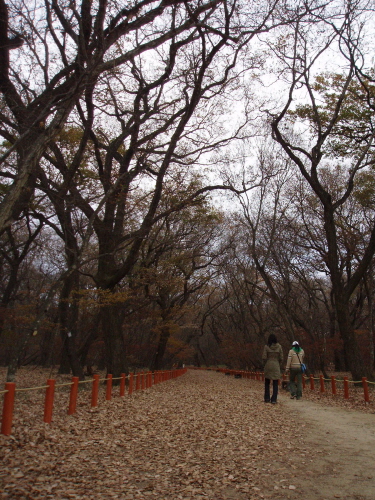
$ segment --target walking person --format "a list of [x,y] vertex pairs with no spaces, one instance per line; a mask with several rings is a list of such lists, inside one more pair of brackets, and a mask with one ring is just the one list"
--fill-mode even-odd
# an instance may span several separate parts
[[[264,367],[265,387],[264,398],[264,402],[275,404],[277,403],[278,389],[278,384],[281,377],[281,369],[280,367],[283,360],[283,353],[282,348],[274,334],[270,334],[267,343],[264,347],[262,359],[265,364]],[[270,387],[271,379],[273,383],[272,392],[272,397],[270,397]]]
[[303,349],[299,345],[297,341],[292,342],[292,349],[289,351],[287,360],[286,371],[289,375],[291,399],[295,399],[300,400],[302,396],[302,366],[305,354]]

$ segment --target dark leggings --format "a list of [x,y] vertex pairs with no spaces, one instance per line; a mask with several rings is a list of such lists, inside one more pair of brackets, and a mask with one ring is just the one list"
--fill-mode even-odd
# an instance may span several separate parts
[[272,380],[273,386],[273,393],[271,399],[270,396],[270,385],[271,379],[269,379],[265,378],[265,389],[264,398],[265,402],[277,402],[278,388],[278,380]]

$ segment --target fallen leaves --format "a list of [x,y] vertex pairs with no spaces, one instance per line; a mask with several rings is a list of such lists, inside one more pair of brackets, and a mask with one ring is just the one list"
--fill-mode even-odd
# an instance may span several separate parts
[[[240,500],[279,499],[280,490],[285,491],[293,476],[287,444],[295,422],[291,419],[281,425],[275,423],[282,418],[282,407],[265,408],[262,398],[262,385],[255,381],[236,380],[212,372],[192,371],[178,379],[157,385],[146,391],[134,393],[132,397],[116,397],[93,410],[89,408],[89,391],[80,391],[77,414],[72,417],[66,415],[67,394],[57,394],[51,427],[42,423],[43,393],[32,404],[29,398],[18,399],[15,411],[14,431],[12,437],[2,440],[1,458],[4,466],[0,474],[3,498],[64,499],[109,499],[134,500],[138,499],[173,500]],[[277,482],[285,478],[286,484]]]
[[[186,375],[123,398],[116,396],[106,403],[102,393],[99,408],[90,409],[90,390],[80,390],[77,414],[69,417],[67,413],[68,391],[57,392],[52,425],[43,424],[43,393],[33,393],[33,400],[23,392],[16,402],[14,431],[10,439],[0,435],[2,468],[0,472],[1,498],[18,499],[92,500],[111,499],[132,500],[260,500],[291,500],[300,498],[301,476],[310,473],[306,465],[307,457],[310,462],[318,450],[308,449],[301,435],[297,441],[291,440],[297,426],[302,427],[281,403],[277,405],[263,405],[263,384],[255,381],[225,377],[215,372],[189,371]],[[32,385],[30,379],[24,385]]]

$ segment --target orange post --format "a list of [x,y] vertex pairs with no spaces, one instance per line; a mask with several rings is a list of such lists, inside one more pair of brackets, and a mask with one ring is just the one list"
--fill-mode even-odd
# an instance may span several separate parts
[[344,377],[344,397],[345,399],[349,399],[349,386],[348,377]]
[[140,373],[136,374],[136,383],[135,390],[139,390],[140,388],[140,374],[138,374]]
[[132,395],[133,389],[133,373],[130,373],[129,378],[128,394],[131,395]]
[[368,403],[370,402],[369,393],[367,378],[366,377],[362,377],[362,382],[364,393],[364,399],[366,403]]
[[149,372],[149,387],[152,387],[153,383],[152,372]]
[[76,409],[78,390],[78,386],[79,378],[77,377],[72,377],[72,382],[70,394],[69,406],[68,411],[68,415],[71,415],[75,413]]
[[125,386],[126,374],[122,373],[121,375],[120,388],[120,397],[124,396],[125,394]]
[[306,383],[305,376],[306,375],[302,374],[302,379],[303,391],[306,387]]
[[310,375],[310,390],[315,390],[314,379],[313,375]]
[[45,399],[44,414],[44,422],[47,423],[51,423],[52,419],[53,406],[54,400],[55,384],[55,380],[51,379],[48,379],[47,382],[48,387],[46,389]]
[[325,392],[325,384],[323,375],[320,375],[320,391],[321,393]]
[[1,434],[8,436],[11,434],[11,430],[13,417],[14,404],[16,384],[12,382],[6,382],[5,385],[5,390],[7,391],[4,395],[3,412],[2,419]]
[[141,390],[144,390],[145,388],[145,375],[143,371],[141,374]]
[[99,383],[99,376],[98,374],[94,374],[93,376],[92,393],[91,403],[91,407],[96,407],[98,403]]
[[112,374],[107,374],[106,380],[107,378],[106,387],[106,400],[111,400],[112,390],[112,381],[113,377]]
[[332,395],[336,395],[337,394],[336,385],[336,381],[335,376],[331,376],[331,381]]

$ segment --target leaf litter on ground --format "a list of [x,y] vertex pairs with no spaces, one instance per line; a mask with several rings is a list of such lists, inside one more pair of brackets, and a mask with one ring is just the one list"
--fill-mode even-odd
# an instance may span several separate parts
[[[90,384],[80,391],[76,415],[67,416],[69,389],[58,391],[55,398],[53,421],[51,425],[43,423],[44,392],[19,393],[16,402],[13,430],[10,437],[0,436],[1,451],[0,490],[3,499],[64,499],[179,500],[221,500],[298,499],[301,476],[318,451],[309,449],[301,436],[298,440],[293,439],[296,427],[304,426],[282,404],[272,405],[263,403],[263,384],[257,381],[227,377],[213,371],[191,370],[185,375],[121,398],[117,394],[119,388],[115,388],[112,401],[105,401],[103,385],[98,408],[90,409]],[[29,386],[41,384],[43,371],[22,370],[27,382],[23,380],[18,386]],[[320,404],[342,404],[338,401],[306,390],[304,396],[316,400]],[[369,411],[369,405],[362,410]]]

